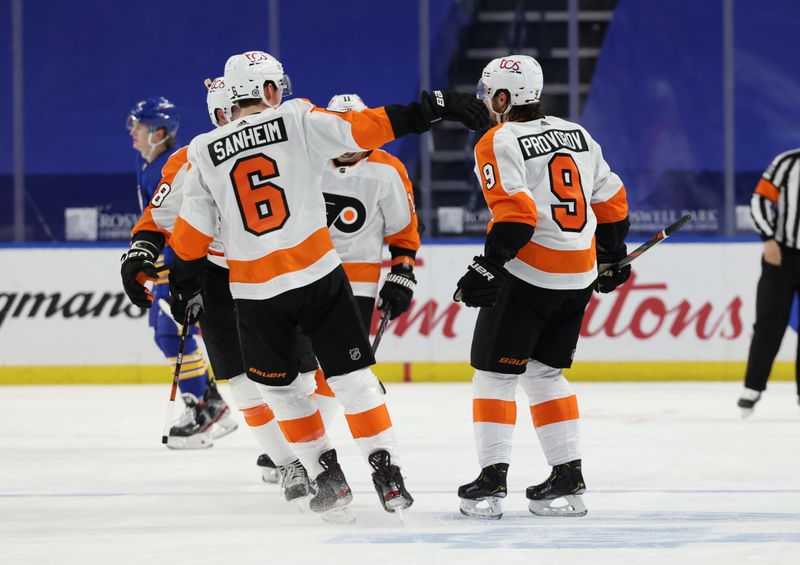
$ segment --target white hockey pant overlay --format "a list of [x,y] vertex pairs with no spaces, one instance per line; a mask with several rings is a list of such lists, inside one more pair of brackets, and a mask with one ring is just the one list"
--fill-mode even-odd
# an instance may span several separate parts
[[314,372],[300,374],[294,382],[286,386],[259,386],[262,397],[272,409],[285,438],[305,468],[313,479],[324,470],[319,461],[319,455],[332,448],[316,403],[312,395],[314,388]]
[[516,421],[516,408],[515,395],[517,380],[517,375],[476,370],[473,377],[473,425],[479,463],[481,468],[498,463],[510,463],[512,447],[512,438]]
[[327,382],[344,409],[346,419],[352,435],[365,458],[377,450],[384,449],[389,452],[393,464],[399,465],[395,435],[380,383],[369,367],[349,373],[329,378]]
[[298,458],[285,438],[271,409],[264,401],[258,384],[241,374],[229,380],[231,392],[238,407],[242,412],[247,423],[262,450],[269,456],[276,465],[287,465]]
[[580,458],[580,430],[577,400],[561,369],[554,368],[535,361],[530,361],[524,374],[520,376],[520,381],[529,398],[532,419],[543,451],[550,466],[558,465]]

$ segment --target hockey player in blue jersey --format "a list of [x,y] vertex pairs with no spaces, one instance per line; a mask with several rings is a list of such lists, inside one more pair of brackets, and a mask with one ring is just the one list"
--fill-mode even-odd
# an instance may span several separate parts
[[[231,417],[229,408],[219,394],[209,375],[204,355],[193,336],[196,331],[193,327],[186,344],[179,384],[186,409],[171,430],[167,446],[176,449],[191,449],[212,447],[213,443],[205,433],[198,433],[195,414],[199,410],[208,410],[210,421],[216,422],[211,434],[214,440],[235,430],[237,425]],[[176,144],[176,135],[179,124],[179,115],[175,106],[164,97],[153,97],[138,102],[128,115],[127,126],[131,136],[133,147],[138,153],[136,159],[137,189],[141,213],[147,205],[157,189],[162,176],[162,169]],[[168,314],[158,306],[161,300],[169,304],[168,270],[162,270],[153,288],[154,306],[149,312],[149,324],[153,328],[156,343],[171,365],[176,362],[179,339],[178,327]],[[166,247],[155,268],[170,264],[173,255],[170,247]]]

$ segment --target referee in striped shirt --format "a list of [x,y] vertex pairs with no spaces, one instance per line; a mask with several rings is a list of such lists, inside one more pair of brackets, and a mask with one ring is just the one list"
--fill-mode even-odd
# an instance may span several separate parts
[[[764,242],[761,276],[757,287],[756,308],[756,320],[748,360],[744,389],[738,403],[744,417],[749,416],[765,388],[772,365],[779,348],[788,323],[794,297],[800,290],[800,147],[783,153],[774,159],[762,176],[751,199],[751,215],[757,230]],[[796,369],[798,397],[800,401],[800,363]],[[796,364],[800,362],[800,342]]]

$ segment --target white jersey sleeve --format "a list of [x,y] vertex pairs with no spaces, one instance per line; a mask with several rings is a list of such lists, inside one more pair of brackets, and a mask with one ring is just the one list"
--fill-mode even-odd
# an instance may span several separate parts
[[389,181],[385,186],[379,205],[384,221],[384,240],[391,246],[416,251],[420,246],[420,239],[418,229],[418,221],[415,209],[412,184],[405,168],[401,161],[395,157],[383,151],[375,151],[370,157],[371,162],[384,164],[391,168],[392,172],[389,176]]
[[625,219],[628,214],[627,198],[625,188],[619,176],[611,171],[610,167],[603,157],[602,149],[598,143],[589,137],[590,149],[594,166],[594,185],[590,201],[591,206],[599,224],[618,222]]
[[484,197],[492,213],[492,222],[517,222],[536,226],[538,217],[536,205],[527,179],[524,161],[517,145],[516,138],[498,126],[486,133],[475,147],[475,173],[481,184]]
[[335,112],[319,108],[307,101],[298,101],[308,105],[308,110],[302,118],[308,144],[317,154],[326,159],[331,159],[346,153],[376,149],[394,139],[394,133],[384,108],[368,109],[361,111]]
[[[198,158],[198,145],[196,137],[189,146],[188,159],[190,165],[186,174],[184,185],[184,196],[179,215],[175,223],[175,230],[171,239],[171,243],[176,250],[192,250],[178,255],[185,260],[193,260],[205,257],[217,231],[218,227],[219,210],[213,197],[202,175],[199,167],[192,165]],[[182,229],[177,228],[183,224]]]

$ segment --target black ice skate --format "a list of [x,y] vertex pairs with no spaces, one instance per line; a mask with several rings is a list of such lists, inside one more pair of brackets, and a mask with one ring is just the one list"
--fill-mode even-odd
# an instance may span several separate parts
[[341,468],[338,462],[335,449],[330,449],[320,456],[319,461],[324,469],[316,478],[311,487],[317,492],[310,501],[310,510],[322,514],[323,519],[339,523],[353,523],[355,519],[349,506],[352,500],[352,493]]
[[281,478],[281,474],[278,468],[268,455],[266,453],[259,455],[257,461],[257,465],[260,469],[262,474],[262,481],[266,483],[278,483]]
[[[529,500],[529,509],[533,514],[541,516],[566,516],[573,517],[584,516],[587,512],[581,496],[586,489],[581,470],[581,460],[578,459],[567,463],[555,466],[547,480],[539,485],[531,486],[526,489],[526,496]],[[564,504],[558,505],[554,504],[559,500],[565,500]]]
[[185,403],[185,409],[178,421],[170,430],[167,447],[173,449],[205,449],[213,446],[213,438],[209,431],[212,425],[213,421],[206,402],[198,400],[192,393],[183,393],[182,397]]
[[738,407],[741,409],[741,418],[749,418],[753,413],[755,404],[760,400],[761,392],[751,389],[745,387],[740,396],[737,402]]
[[405,488],[404,481],[399,468],[391,463],[389,453],[385,450],[379,450],[369,455],[368,459],[369,463],[374,470],[372,477],[375,488],[384,509],[391,513],[397,510],[401,511],[411,506],[414,500]]
[[507,476],[509,464],[498,463],[483,468],[478,478],[470,483],[460,486],[458,490],[458,495],[460,499],[460,512],[466,516],[484,519],[499,519],[503,517],[502,500],[507,494]]
[[209,414],[212,421],[212,425],[210,432],[213,439],[218,439],[227,435],[238,429],[238,425],[231,415],[229,407],[224,400],[215,398],[210,395],[206,402]]
[[284,496],[287,502],[297,502],[300,506],[301,511],[305,510],[308,506],[308,500],[303,501],[313,493],[309,478],[306,470],[299,460],[297,460],[287,465],[280,466],[281,480],[281,485]]

